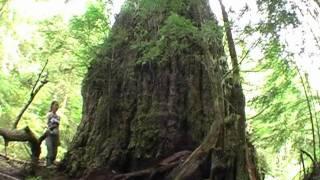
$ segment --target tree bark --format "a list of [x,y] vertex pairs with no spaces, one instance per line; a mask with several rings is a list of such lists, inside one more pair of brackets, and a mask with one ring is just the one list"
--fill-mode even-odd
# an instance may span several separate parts
[[229,52],[231,59],[232,64],[233,80],[238,83],[240,83],[240,69],[238,61],[238,59],[234,42],[232,32],[231,24],[229,20],[228,15],[226,11],[225,7],[222,2],[222,0],[219,0],[220,5],[222,13],[222,17],[223,17],[225,31],[227,39],[228,46]]
[[[181,151],[188,150],[193,152],[187,159],[178,163],[178,167],[171,172],[162,172],[149,179],[235,179],[244,180],[250,178],[246,160],[251,160],[250,153],[245,151],[247,147],[245,138],[242,134],[246,129],[241,123],[244,117],[244,98],[239,98],[238,93],[242,93],[242,89],[237,86],[232,86],[232,79],[222,79],[228,70],[222,43],[222,35],[206,0],[165,0],[148,4],[144,1],[131,0],[118,17],[110,35],[106,41],[105,47],[89,69],[88,73],[83,83],[82,95],[84,100],[82,121],[62,164],[67,173],[72,176],[89,176],[98,172],[105,172],[105,178],[114,173],[122,175],[137,175],[146,174],[163,159]],[[212,29],[211,36],[204,36],[208,24]],[[180,28],[187,25],[189,28]],[[141,177],[142,180],[149,177]]]

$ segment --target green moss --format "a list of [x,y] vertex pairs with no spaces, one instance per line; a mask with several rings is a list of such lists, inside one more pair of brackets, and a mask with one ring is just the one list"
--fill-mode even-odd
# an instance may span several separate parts
[[108,39],[107,44],[108,50],[108,48],[112,48],[119,47],[129,40],[128,37],[128,31],[125,29],[121,27],[118,27],[114,29],[113,30],[110,35],[110,39]]
[[200,32],[198,34],[198,39],[200,39],[202,43],[205,43],[206,45],[211,44],[222,44],[223,33],[223,29],[220,25],[219,27],[216,22],[212,20],[211,20],[209,21],[208,21],[203,24],[202,24]]
[[[139,55],[135,63],[141,65],[148,63],[164,63],[170,59],[170,57],[179,56],[180,54],[184,54],[193,46],[197,46],[208,49],[215,49],[212,44],[222,44],[223,30],[214,20],[207,21],[199,26],[194,24],[193,20],[186,18],[190,16],[181,14],[192,5],[199,5],[200,0],[195,1],[183,0],[129,0],[124,6],[122,11],[128,22],[125,22],[132,27],[130,33],[126,27],[118,27],[113,29],[111,33],[110,38],[107,43],[112,48],[123,47],[127,42],[131,49],[136,51]],[[132,24],[129,22],[136,22]]]
[[134,149],[134,156],[138,158],[147,158],[151,157],[155,155],[155,151],[157,151],[157,150],[153,148],[158,146],[155,145],[158,143],[159,138],[160,127],[154,126],[160,123],[157,122],[159,117],[162,115],[159,111],[159,104],[153,104],[150,109],[150,106],[147,110],[147,108],[144,103],[143,105],[141,105],[145,107],[139,107],[140,111],[138,112],[137,113],[136,118],[134,121],[135,123],[131,125],[132,133],[134,135],[131,139],[129,146],[129,149]]
[[[145,33],[138,33],[137,39],[131,47],[141,53],[141,57],[135,62],[138,64],[143,64],[151,62],[159,63],[163,63],[168,60],[170,60],[170,57],[178,56],[181,54],[186,54],[189,49],[193,46],[201,47],[207,49],[215,49],[215,47],[210,47],[210,45],[215,44],[222,44],[223,32],[221,27],[217,25],[215,21],[208,21],[200,26],[202,27],[196,27],[191,20],[179,15],[175,13],[171,13],[164,21],[162,26],[153,38],[147,36],[150,35],[149,31],[145,27],[141,27]],[[136,30],[139,31],[139,28]]]
[[131,47],[141,51],[142,57],[138,59],[137,64],[144,64],[148,62],[153,62],[162,63],[164,59],[169,59],[168,57],[179,54],[183,53],[184,50],[189,48],[190,42],[194,41],[195,34],[197,33],[197,28],[192,24],[191,20],[187,19],[186,18],[175,13],[172,13],[164,22],[163,26],[162,26],[157,34],[157,38],[149,41],[145,41],[139,44],[135,44],[135,45]]

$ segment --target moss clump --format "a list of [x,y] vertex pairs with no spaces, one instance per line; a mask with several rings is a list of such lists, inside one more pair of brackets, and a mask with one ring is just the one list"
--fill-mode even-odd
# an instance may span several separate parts
[[158,60],[162,60],[167,59],[175,54],[175,55],[183,53],[184,50],[190,47],[191,42],[194,41],[195,34],[197,33],[197,28],[193,25],[191,21],[175,13],[173,13],[165,20],[164,24],[159,31],[158,36],[157,34],[157,39],[144,42],[139,44],[132,47],[141,50],[142,57],[136,62],[139,64],[144,64],[148,62],[153,62],[157,60],[158,64],[159,63],[163,62]]
[[183,54],[187,54],[187,50],[191,48],[191,46],[200,47],[207,49],[214,49],[217,47],[210,47],[210,44],[217,44],[222,43],[222,36],[223,38],[222,28],[213,21],[208,21],[199,28],[194,25],[191,20],[179,15],[175,13],[171,13],[171,15],[164,21],[163,25],[160,29],[155,39],[141,38],[139,39],[148,39],[143,41],[138,41],[137,40],[138,44],[133,44],[131,47],[138,50],[143,55],[137,60],[137,64],[145,64],[151,62],[161,63],[166,60],[170,60],[170,56],[171,57],[177,56]]

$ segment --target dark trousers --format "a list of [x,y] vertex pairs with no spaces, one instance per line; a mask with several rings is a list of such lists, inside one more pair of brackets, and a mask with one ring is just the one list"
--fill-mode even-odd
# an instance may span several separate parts
[[47,166],[52,165],[56,158],[57,154],[57,152],[59,144],[59,135],[57,134],[48,134],[46,138],[47,152]]

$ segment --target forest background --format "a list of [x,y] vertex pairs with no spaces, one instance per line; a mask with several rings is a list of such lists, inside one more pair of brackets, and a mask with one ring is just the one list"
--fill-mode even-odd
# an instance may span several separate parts
[[[315,162],[320,158],[319,92],[320,62],[320,22],[319,18],[320,4],[318,0],[309,1],[301,0],[253,0],[241,1],[233,0],[224,2],[227,8],[237,48],[238,56],[241,67],[242,82],[244,87],[247,103],[247,132],[257,151],[260,169],[265,174],[267,179],[298,179],[302,174],[301,156],[308,168],[313,162],[303,152],[307,152]],[[0,127],[11,128],[17,116],[30,97],[31,92],[38,78],[42,80],[47,78],[48,83],[43,86],[32,102],[19,123],[18,128],[22,128],[28,125],[39,137],[46,127],[46,115],[52,100],[58,100],[60,104],[59,114],[61,115],[61,144],[57,158],[61,159],[66,151],[81,119],[82,111],[81,82],[90,64],[103,46],[105,40],[123,1],[83,0],[72,1],[58,0],[1,0],[0,6]],[[30,154],[27,144],[11,142],[8,148],[8,156],[28,161]],[[220,7],[217,0],[211,0],[210,4],[222,27],[223,23]],[[4,142],[0,139],[0,153],[4,153]],[[43,142],[43,152],[40,157],[44,158],[46,150]],[[44,66],[44,72],[39,75]]]

